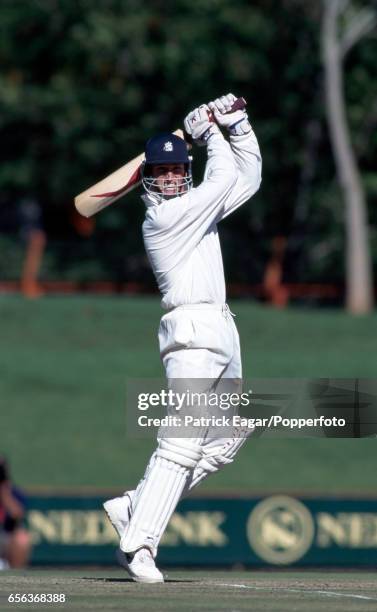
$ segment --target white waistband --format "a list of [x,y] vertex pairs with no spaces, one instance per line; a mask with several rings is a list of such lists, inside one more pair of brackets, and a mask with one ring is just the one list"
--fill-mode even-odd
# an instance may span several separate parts
[[224,313],[229,313],[235,316],[231,311],[227,303],[220,304],[218,303],[198,303],[194,304],[185,304],[169,309],[169,312],[183,310],[214,310],[221,311]]

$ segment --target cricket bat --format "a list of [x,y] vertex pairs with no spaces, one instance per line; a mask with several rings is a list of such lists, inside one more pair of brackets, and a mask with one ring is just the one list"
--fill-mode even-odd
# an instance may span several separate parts
[[[140,185],[142,178],[141,173],[142,163],[144,160],[144,153],[142,153],[94,185],[90,187],[75,197],[74,203],[77,210],[83,216],[88,218],[94,215],[119,199]],[[244,108],[246,104],[245,98],[237,98],[230,112]],[[188,140],[181,129],[177,129],[173,133],[182,138]]]

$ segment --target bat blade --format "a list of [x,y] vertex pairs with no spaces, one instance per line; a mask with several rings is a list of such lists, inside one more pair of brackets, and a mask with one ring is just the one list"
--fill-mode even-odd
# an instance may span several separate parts
[[90,217],[128,193],[138,185],[141,181],[140,170],[144,155],[141,154],[99,182],[75,197],[75,206],[79,213],[86,217]]
[[[97,183],[75,197],[74,203],[76,208],[80,214],[88,218],[102,210],[140,185],[142,179],[141,174],[141,166],[144,159],[144,153],[142,153]],[[183,131],[179,129],[173,133],[183,138]]]

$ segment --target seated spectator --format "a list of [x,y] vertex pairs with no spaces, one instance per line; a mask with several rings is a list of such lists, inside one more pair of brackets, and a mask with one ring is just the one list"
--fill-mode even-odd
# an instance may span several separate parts
[[0,569],[4,569],[8,567],[15,568],[21,568],[27,566],[31,551],[31,536],[22,524],[25,515],[26,500],[21,491],[12,485],[9,474],[8,466],[4,457],[0,457]]

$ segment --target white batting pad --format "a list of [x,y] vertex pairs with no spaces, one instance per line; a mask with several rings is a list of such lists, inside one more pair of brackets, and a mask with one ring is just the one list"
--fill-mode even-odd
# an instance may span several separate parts
[[154,455],[153,460],[148,467],[148,472],[141,483],[141,491],[136,493],[132,516],[127,530],[121,539],[120,547],[123,552],[132,552],[142,547],[148,547],[155,554],[159,542],[170,518],[180,498],[190,471],[189,469],[165,458]]
[[233,462],[235,456],[246,441],[252,434],[254,430],[245,428],[235,428],[233,438],[211,439],[206,443],[205,440],[202,446],[202,457],[186,482],[185,488],[182,493],[182,498],[187,495],[206,478],[211,474],[216,472],[224,467],[224,466]]

